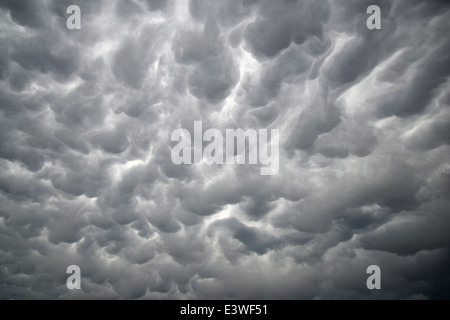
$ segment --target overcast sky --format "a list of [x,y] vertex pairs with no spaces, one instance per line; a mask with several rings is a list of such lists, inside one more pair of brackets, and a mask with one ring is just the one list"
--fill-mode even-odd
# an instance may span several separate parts
[[[149,299],[411,299],[450,298],[450,5],[447,1],[389,0],[278,0],[189,1],[163,0],[0,0],[0,299],[144,298]],[[280,129],[280,167],[277,175],[261,176],[257,165],[174,165],[171,160],[171,133],[178,128],[192,129],[198,119],[204,128]],[[70,291],[66,286],[66,267],[74,264],[81,267],[82,289]],[[381,290],[366,289],[366,267],[374,264],[381,267]],[[67,7],[73,3],[81,7],[81,31],[66,28]],[[366,8],[374,3],[381,8],[381,30],[368,30]]]

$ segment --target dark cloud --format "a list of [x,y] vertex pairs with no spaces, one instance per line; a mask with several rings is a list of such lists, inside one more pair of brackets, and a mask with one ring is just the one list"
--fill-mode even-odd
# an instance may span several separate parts
[[153,11],[162,10],[166,8],[169,2],[169,0],[147,0],[143,1],[145,2],[151,11]]
[[44,25],[44,19],[43,12],[45,12],[44,8],[37,3],[33,1],[29,0],[16,1],[12,0],[7,0],[0,2],[0,6],[4,9],[8,10],[11,18],[14,22],[21,26],[27,26],[33,28],[38,28]]
[[[449,299],[450,149],[449,31],[450,7],[446,1],[391,0],[365,1],[261,0],[214,1],[128,0],[124,1],[54,0],[50,1],[2,0],[0,6],[0,299],[11,299],[361,299]],[[172,131],[184,127],[194,140],[194,121],[203,121],[203,129],[280,129],[280,167],[277,175],[262,177],[256,165],[176,165],[171,162]],[[82,269],[82,291],[66,289],[66,267],[75,263]],[[382,269],[382,290],[368,291],[366,268],[374,263]],[[81,7],[82,30],[68,30],[66,8],[73,3]],[[381,7],[382,30],[369,30],[366,26],[368,5]]]

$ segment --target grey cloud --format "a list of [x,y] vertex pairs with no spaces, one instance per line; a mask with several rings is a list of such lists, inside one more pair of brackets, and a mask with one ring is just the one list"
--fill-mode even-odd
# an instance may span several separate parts
[[442,145],[446,145],[450,144],[450,133],[449,128],[447,124],[450,122],[448,113],[444,114],[445,115],[440,116],[431,123],[423,125],[406,140],[405,143],[406,146],[414,149],[423,150],[427,150],[441,147]]
[[205,98],[213,103],[220,102],[224,100],[229,95],[231,90],[236,83],[239,77],[239,73],[229,58],[225,57],[216,59],[213,59],[202,62],[196,67],[188,79],[188,83],[190,87],[190,92],[199,99],[203,99]]
[[4,0],[0,5],[3,8],[8,10],[13,21],[19,25],[24,26],[28,26],[34,28],[38,28],[44,25],[43,13],[43,8],[33,1],[24,0],[20,1],[8,0]]
[[[381,0],[382,30],[366,29],[367,8],[373,1],[252,0],[224,1],[113,0],[9,1],[0,2],[0,299],[449,299],[449,193],[450,189],[448,21],[450,8],[446,1]],[[178,128],[187,128],[193,141],[194,121],[201,121],[205,129],[280,129],[280,169],[275,176],[260,176],[258,165],[173,165],[171,133]],[[82,290],[67,290],[65,269],[73,263],[82,269]],[[368,291],[366,268],[374,263],[382,269],[382,290]],[[67,5],[81,6],[82,30],[66,29]]]
[[[379,102],[380,111],[385,115],[392,114],[401,117],[411,114],[421,113],[430,102],[433,97],[434,91],[439,89],[447,80],[450,72],[450,60],[447,53],[450,48],[449,44],[445,44],[435,49],[434,53],[423,62],[419,62],[419,66],[416,67],[411,78],[405,87],[399,86],[395,93],[395,98],[393,98],[395,92],[391,92]],[[432,77],[428,76],[430,73]]]
[[122,133],[115,130],[110,131],[103,132],[96,135],[92,138],[93,143],[98,144],[104,151],[117,154],[124,152],[127,148],[129,143],[127,137]]
[[265,215],[272,210],[275,206],[262,197],[258,197],[254,196],[256,197],[252,197],[240,202],[239,205],[243,212],[248,215],[251,219],[259,219]]
[[311,61],[309,59],[299,48],[293,48],[285,51],[275,62],[268,64],[259,75],[247,75],[242,84],[242,90],[245,94],[243,103],[248,104],[252,107],[259,107],[264,106],[276,98],[283,84],[288,83],[295,83],[299,82],[298,77],[308,70]]
[[77,49],[73,47],[59,48],[55,46],[53,49],[54,53],[48,50],[49,45],[47,39],[32,39],[22,41],[16,46],[14,48],[10,55],[11,59],[21,65],[26,70],[35,70],[44,73],[50,72],[55,75],[55,79],[62,81],[67,80],[77,70],[78,64],[78,57],[76,51]]
[[319,135],[329,132],[341,122],[340,111],[339,107],[335,104],[330,104],[325,101],[316,100],[305,110],[299,115],[297,121],[293,123],[291,131],[291,136],[289,140],[289,148],[307,149],[312,147]]
[[328,1],[317,2],[313,1],[284,1],[280,4],[269,1],[262,1],[260,9],[260,16],[252,23],[247,27],[245,37],[256,57],[261,57],[272,58],[290,46],[292,41],[296,44],[301,44],[310,37],[316,37],[321,38],[323,35],[323,26],[327,21],[329,17],[329,5]]
[[[363,236],[361,240],[364,248],[383,251],[392,252],[399,254],[408,255],[415,254],[420,251],[424,250],[441,249],[447,248],[450,240],[445,227],[448,223],[448,217],[442,209],[437,209],[433,208],[433,213],[429,215],[424,215],[423,211],[427,211],[428,207],[422,207],[418,210],[416,219],[412,219],[412,217],[401,214],[388,223]],[[446,203],[442,200],[437,200],[440,204],[439,208],[446,207]],[[407,236],[406,234],[415,234],[414,240]],[[406,230],[408,232],[398,232]]]
[[135,89],[139,89],[142,85],[142,83],[144,76],[144,65],[140,63],[139,59],[135,54],[136,48],[132,48],[134,47],[128,43],[124,45],[124,47],[119,50],[115,57],[113,71],[117,78],[123,81],[131,87]]
[[212,237],[217,230],[223,229],[225,233],[229,233],[232,238],[237,240],[244,245],[245,249],[256,253],[261,255],[267,252],[267,250],[273,249],[279,246],[282,240],[274,237],[269,234],[267,234],[263,231],[261,231],[256,228],[246,226],[234,218],[229,219],[221,220],[215,222],[210,226],[211,232]]
[[124,41],[121,47],[117,52],[114,57],[112,69],[113,73],[118,79],[126,84],[133,89],[140,89],[143,85],[147,77],[149,77],[148,70],[154,62],[155,58],[155,55],[152,49],[157,45],[159,36],[160,38],[165,31],[157,27],[150,27],[144,29],[137,39]]
[[228,95],[239,79],[240,75],[231,55],[224,47],[224,39],[221,39],[219,26],[213,20],[207,20],[202,33],[192,31],[184,32],[176,36],[173,49],[177,61],[186,64],[196,64],[188,78],[189,92],[200,100],[206,99],[210,103],[218,103],[224,100]]
[[162,10],[166,8],[169,2],[169,0],[145,0],[146,3],[151,11],[153,11]]

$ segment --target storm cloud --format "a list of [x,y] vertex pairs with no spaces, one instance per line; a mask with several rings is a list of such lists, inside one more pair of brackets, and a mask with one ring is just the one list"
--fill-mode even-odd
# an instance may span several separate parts
[[[385,0],[238,0],[230,1],[180,0],[0,0],[0,299],[450,299],[450,40],[450,6],[447,1]],[[280,129],[280,167],[277,175],[261,176],[256,165],[174,165],[171,160],[171,133],[179,127],[193,132],[194,121],[202,121],[204,129]],[[382,289],[370,291],[366,286],[366,267],[376,264],[381,268]],[[374,4],[381,8],[382,29],[368,30],[366,8]],[[74,4],[81,8],[81,30],[66,28],[67,6]],[[81,291],[66,288],[68,265],[81,266]]]

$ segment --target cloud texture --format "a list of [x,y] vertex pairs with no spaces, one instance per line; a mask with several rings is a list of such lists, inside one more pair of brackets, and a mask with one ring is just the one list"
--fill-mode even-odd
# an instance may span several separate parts
[[[31,299],[116,298],[137,299],[261,299],[429,299],[450,298],[450,40],[450,7],[447,1],[390,0],[279,0],[191,1],[175,0],[0,0],[0,299]],[[174,165],[170,159],[172,131],[178,128],[192,129],[198,119],[206,128],[280,129],[280,171],[275,176],[260,176],[256,165]],[[71,291],[66,288],[66,266],[79,264],[82,274],[82,290]],[[382,290],[368,291],[366,268],[375,263],[382,270]],[[82,30],[66,29],[66,8],[73,3],[81,8]],[[382,30],[368,30],[366,8],[374,3],[381,8]]]

